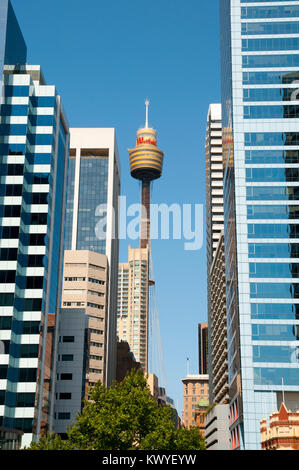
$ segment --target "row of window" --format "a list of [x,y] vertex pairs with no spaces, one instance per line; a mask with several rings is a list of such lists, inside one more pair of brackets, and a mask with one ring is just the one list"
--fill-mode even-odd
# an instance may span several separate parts
[[256,68],[277,67],[298,67],[299,63],[299,58],[298,54],[272,54],[270,55],[246,55],[242,56],[242,64],[243,68]]
[[257,278],[299,278],[299,263],[260,263],[249,263],[249,269],[250,277]]
[[299,284],[295,283],[250,283],[250,297],[254,299],[255,298],[260,298],[292,299],[299,298]]
[[255,133],[244,133],[245,146],[285,146],[283,145],[292,146],[299,146],[299,133],[293,132],[286,132],[288,133],[280,132],[257,132]]
[[259,205],[253,206],[255,205],[247,205],[247,218],[250,219],[299,219],[299,206],[281,205],[264,205],[266,206]]
[[260,18],[274,18],[295,17],[299,17],[299,5],[288,5],[286,6],[265,6],[243,7],[241,9],[241,18],[244,19],[249,18],[247,19]]
[[295,21],[287,22],[289,21],[282,21],[280,22],[261,22],[241,23],[241,29],[242,35],[261,35],[266,34],[264,35],[283,34],[299,34],[299,23]]
[[[244,106],[243,111],[244,115],[244,119],[291,119],[299,117],[299,106],[295,105],[278,105],[266,106],[260,105],[262,106]],[[299,90],[295,93],[298,94]]]
[[278,363],[299,363],[299,348],[296,346],[253,346],[253,362],[265,362],[265,363],[269,362]]
[[295,238],[299,238],[299,225],[295,224],[248,224],[248,238],[291,238],[289,239]]
[[[65,277],[64,280],[68,282],[81,282],[86,281],[86,277]],[[90,278],[89,276],[88,281],[89,282],[101,285],[105,285],[105,281],[99,280],[94,278]]]
[[[10,376],[10,380],[13,382],[36,382],[37,376],[37,369],[35,368],[22,368],[16,369],[18,368],[12,369],[11,367],[12,370]],[[6,365],[0,365],[0,379],[2,380],[6,380],[8,375],[8,366]]]
[[[297,186],[293,187],[289,186],[285,187],[286,186],[268,187],[270,186],[263,187],[259,186],[253,187],[255,186],[251,186],[246,188],[246,198],[248,201],[253,200],[265,200],[269,201],[280,200],[299,200],[299,187]],[[298,176],[299,178],[299,171]]]
[[277,84],[281,84],[285,85],[287,84],[291,84],[298,81],[299,77],[299,72],[293,71],[287,71],[267,71],[243,72],[243,84],[247,85],[248,84],[254,85]]
[[246,168],[246,181],[249,182],[298,182],[299,168],[265,168]]
[[286,164],[299,163],[299,150],[274,150],[245,150],[245,163],[248,164]]
[[295,101],[299,100],[299,88],[243,88],[243,101],[247,102],[248,101]]
[[242,39],[242,51],[264,51],[293,50],[297,50],[299,45],[299,38],[266,38],[268,39],[260,38],[256,39]]
[[299,304],[285,303],[280,303],[278,304],[270,302],[272,303],[251,303],[251,319],[284,319],[286,320],[293,319],[299,320]]
[[274,385],[282,387],[282,382],[286,386],[298,386],[299,380],[299,368],[271,368],[254,368],[254,385],[266,385],[270,386]]
[[248,252],[249,258],[299,258],[299,244],[297,243],[292,244],[288,243],[248,243]]

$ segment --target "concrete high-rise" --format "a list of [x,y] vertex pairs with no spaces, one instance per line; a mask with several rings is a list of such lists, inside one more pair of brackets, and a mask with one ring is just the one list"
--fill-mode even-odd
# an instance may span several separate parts
[[119,263],[118,284],[118,312],[117,334],[120,340],[129,342],[130,348],[136,359],[141,365],[144,371],[148,371],[148,314],[149,308],[148,303],[149,299],[148,292],[149,288],[148,269],[148,248],[132,249],[129,245],[128,256],[128,263]]
[[207,264],[209,270],[213,260],[213,256],[216,250],[218,241],[221,233],[224,227],[223,200],[223,175],[222,152],[222,127],[221,104],[211,104],[208,111],[206,131],[205,152],[206,189],[206,218],[207,252]]
[[107,362],[107,307],[109,279],[108,274],[108,261],[106,255],[86,250],[66,250],[64,254],[63,282],[60,321],[57,329],[58,341],[57,355],[54,418],[54,432],[61,435],[66,433],[67,426],[71,425],[82,408],[84,398],[87,399],[89,387],[100,381],[106,384]]
[[67,157],[69,149],[69,133],[67,121],[60,97],[54,85],[46,85],[39,66],[26,65],[26,45],[9,1],[0,1],[1,26],[0,69],[1,91],[1,130],[0,159],[1,168],[0,199],[1,234],[0,239],[0,396],[0,425],[9,429],[23,430],[22,445],[29,444],[33,438],[50,429],[53,406],[52,386],[54,369],[51,360],[51,350],[56,316],[59,308],[62,262],[62,248],[65,202],[65,188]]
[[116,370],[117,341],[116,334],[117,310],[117,289],[119,244],[118,221],[119,215],[118,210],[120,190],[120,167],[118,150],[114,128],[70,128],[70,152],[68,162],[68,173],[66,215],[64,245],[64,250],[87,250],[107,256],[108,268],[107,305],[106,320],[107,324],[106,361],[105,383],[109,386],[115,378]]
[[210,403],[220,403],[226,399],[227,389],[227,381],[226,332],[225,287],[225,272],[223,231],[224,227],[223,188],[222,136],[222,119],[221,104],[216,103],[209,106],[207,120],[205,149],[206,183],[207,260],[207,281],[208,303],[208,366]]
[[224,234],[225,250],[229,401],[232,420],[230,424],[231,442],[237,443],[237,448],[249,450],[260,449],[259,423],[262,418],[278,408],[279,397],[284,389],[285,403],[288,410],[296,409],[299,399],[299,369],[298,356],[299,322],[298,285],[299,247],[298,222],[299,115],[298,96],[299,62],[299,1],[286,2],[266,1],[253,4],[250,0],[221,0],[220,5],[221,33],[221,77],[224,178]]

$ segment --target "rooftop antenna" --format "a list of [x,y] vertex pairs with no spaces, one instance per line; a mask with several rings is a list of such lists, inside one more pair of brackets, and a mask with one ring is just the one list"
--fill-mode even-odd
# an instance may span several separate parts
[[187,377],[189,374],[189,359],[187,356]]
[[282,400],[285,405],[285,401],[284,388],[284,382],[282,377]]
[[145,128],[148,128],[148,115],[149,101],[147,98],[145,102],[146,108],[146,117]]

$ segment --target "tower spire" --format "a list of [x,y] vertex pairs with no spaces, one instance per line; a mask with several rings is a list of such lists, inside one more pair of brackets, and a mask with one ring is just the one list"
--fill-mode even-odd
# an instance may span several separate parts
[[146,116],[145,127],[147,130],[148,126],[148,115],[149,101],[147,98],[145,102],[146,108]]

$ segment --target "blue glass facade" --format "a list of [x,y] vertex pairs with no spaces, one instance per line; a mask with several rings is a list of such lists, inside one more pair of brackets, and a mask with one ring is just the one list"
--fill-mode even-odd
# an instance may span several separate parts
[[[64,237],[64,249],[89,250],[97,252],[102,254],[106,254],[106,239],[98,236],[96,230],[98,221],[103,214],[98,213],[98,207],[107,204],[108,188],[108,168],[109,164],[108,153],[104,151],[102,156],[98,155],[96,156],[92,155],[92,150],[89,154],[79,156],[79,162],[76,169],[76,158],[71,149],[71,154],[68,160],[67,193],[65,230]],[[78,191],[78,204],[74,207],[74,201],[76,189],[76,184]],[[76,233],[73,241],[74,219],[74,214],[76,218],[75,229]]]
[[251,450],[260,448],[260,419],[268,415],[278,407],[283,385],[286,395],[286,405],[292,408],[292,404],[299,401],[299,365],[298,352],[299,302],[298,263],[299,222],[298,187],[299,173],[299,91],[298,87],[299,71],[299,0],[279,5],[274,1],[255,2],[242,0],[220,0],[221,34],[223,136],[225,149],[224,156],[225,168],[224,177],[225,245],[227,289],[227,327],[230,404],[236,412],[230,428],[233,447]]
[[4,355],[0,350],[2,405],[0,409],[0,422],[3,426],[22,430],[25,434],[23,444],[27,444],[43,430],[48,430],[51,402],[52,365],[50,361],[51,352],[48,347],[49,334],[48,326],[54,326],[48,319],[57,313],[60,303],[60,293],[62,261],[62,244],[65,202],[65,187],[66,165],[69,148],[69,134],[60,99],[54,86],[45,86],[39,68],[26,66],[16,68],[5,66],[3,78],[3,105],[5,120],[0,126],[0,297],[0,342]]
[[2,96],[1,89],[2,91],[2,78],[4,65],[17,65],[15,64],[23,65],[26,63],[27,49],[24,39],[14,12],[10,2],[10,0],[0,0],[0,96]]

